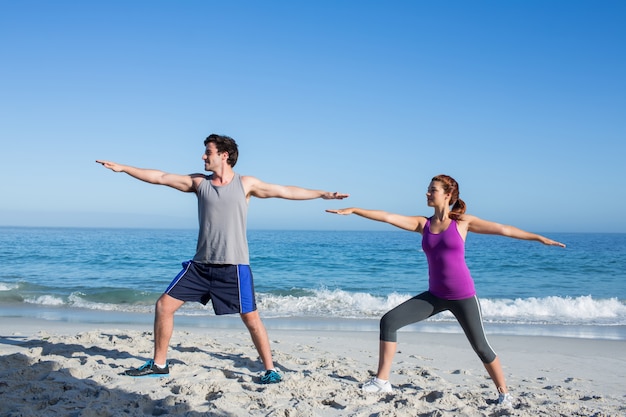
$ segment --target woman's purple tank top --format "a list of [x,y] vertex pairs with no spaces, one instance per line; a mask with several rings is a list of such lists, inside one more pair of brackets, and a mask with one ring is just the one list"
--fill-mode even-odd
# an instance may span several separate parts
[[424,227],[422,242],[422,247],[427,257],[429,272],[429,291],[437,297],[449,300],[455,300],[469,298],[476,294],[473,280],[465,261],[465,243],[458,231],[457,222],[453,219],[447,229],[437,234],[430,233],[430,219],[428,219]]

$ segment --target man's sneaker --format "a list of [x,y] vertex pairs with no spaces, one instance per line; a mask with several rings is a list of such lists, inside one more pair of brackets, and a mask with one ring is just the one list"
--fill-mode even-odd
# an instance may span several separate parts
[[125,375],[136,377],[161,377],[169,375],[169,366],[166,362],[165,368],[161,368],[154,364],[154,360],[147,360],[142,366],[138,368],[125,371]]
[[513,408],[513,400],[512,396],[508,393],[500,393],[499,396],[498,401],[498,405],[511,408],[512,406]]
[[267,370],[261,375],[260,380],[261,384],[269,384],[278,383],[282,380],[282,376],[279,370],[277,369],[273,369],[271,370]]
[[372,379],[368,381],[363,384],[361,390],[368,393],[389,393],[393,391],[392,387],[389,381],[382,381],[376,378],[372,378]]

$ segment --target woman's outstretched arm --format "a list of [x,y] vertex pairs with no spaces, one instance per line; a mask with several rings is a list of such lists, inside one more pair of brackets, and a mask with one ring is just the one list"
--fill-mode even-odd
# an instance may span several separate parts
[[373,210],[351,207],[352,208],[334,209],[329,209],[325,211],[327,212],[342,215],[348,215],[353,214],[372,220],[387,223],[404,230],[419,232],[421,233],[426,220],[426,218],[422,216],[409,216],[392,213],[380,210]]
[[551,239],[541,235],[523,230],[514,226],[501,224],[481,219],[471,215],[463,215],[460,220],[467,223],[467,230],[474,233],[499,235],[516,239],[537,241],[545,245],[554,246],[565,247],[565,244]]

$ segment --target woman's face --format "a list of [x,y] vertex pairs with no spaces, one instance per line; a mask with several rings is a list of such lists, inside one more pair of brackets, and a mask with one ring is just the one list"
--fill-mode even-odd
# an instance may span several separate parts
[[438,181],[432,181],[429,186],[426,193],[427,201],[427,205],[431,207],[439,206],[444,205],[448,205],[450,194],[445,192],[442,183]]

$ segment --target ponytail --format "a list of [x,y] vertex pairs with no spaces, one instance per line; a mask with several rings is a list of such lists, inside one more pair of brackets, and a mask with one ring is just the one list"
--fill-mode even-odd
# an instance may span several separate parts
[[454,220],[458,220],[459,217],[466,212],[466,206],[465,202],[461,199],[460,198],[455,201],[448,217]]

